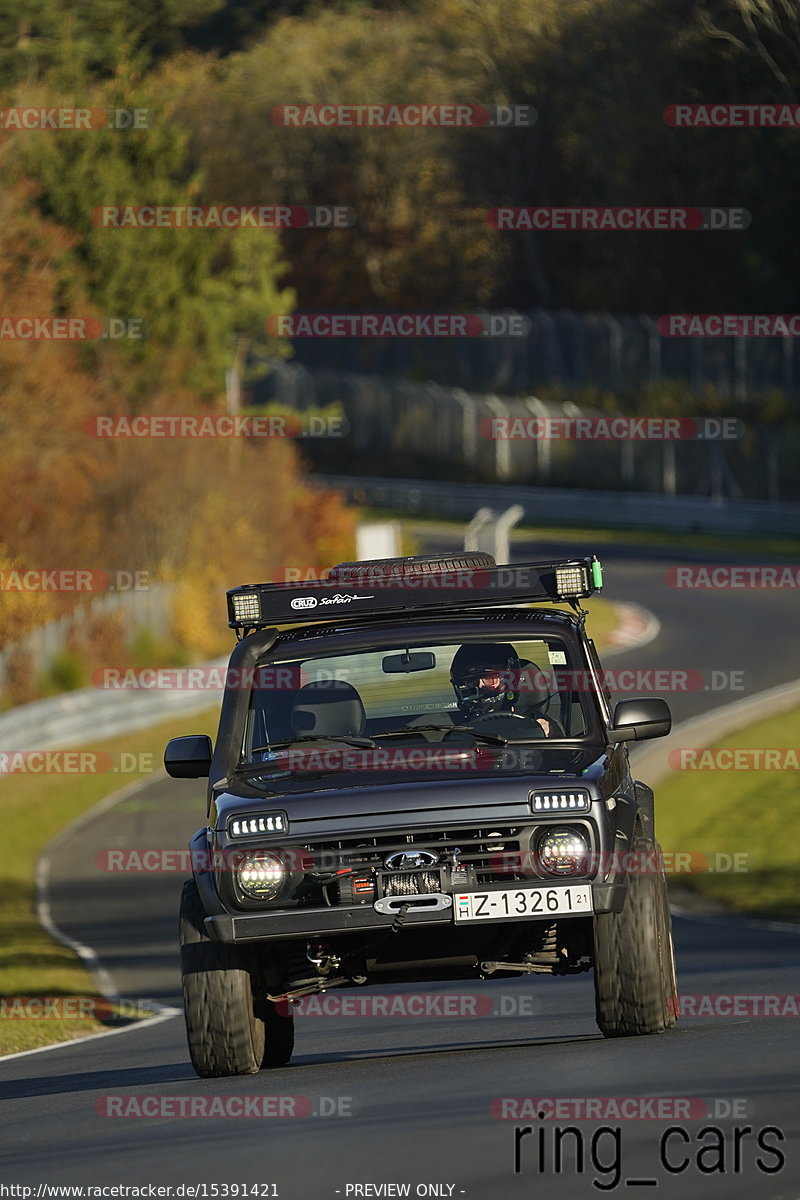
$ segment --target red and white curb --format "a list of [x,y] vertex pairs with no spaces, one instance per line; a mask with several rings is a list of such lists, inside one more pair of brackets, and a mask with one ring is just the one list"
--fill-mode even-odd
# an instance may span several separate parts
[[660,634],[661,624],[658,618],[649,610],[631,602],[614,602],[618,620],[617,626],[608,639],[609,644],[604,652],[604,656],[643,647],[653,641]]

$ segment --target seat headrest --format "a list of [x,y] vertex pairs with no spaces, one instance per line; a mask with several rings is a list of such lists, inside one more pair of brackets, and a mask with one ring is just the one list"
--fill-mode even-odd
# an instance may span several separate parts
[[311,735],[320,736],[353,735],[362,736],[366,720],[364,705],[358,692],[351,684],[338,680],[311,682],[300,689],[292,704],[291,719],[293,732],[297,736]]

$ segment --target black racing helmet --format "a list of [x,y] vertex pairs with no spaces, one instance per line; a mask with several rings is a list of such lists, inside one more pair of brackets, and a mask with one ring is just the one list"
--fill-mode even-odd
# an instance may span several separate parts
[[508,643],[475,643],[462,645],[455,654],[451,664],[450,675],[460,712],[465,719],[472,720],[495,713],[512,711],[519,696],[519,680],[522,664],[513,646]]

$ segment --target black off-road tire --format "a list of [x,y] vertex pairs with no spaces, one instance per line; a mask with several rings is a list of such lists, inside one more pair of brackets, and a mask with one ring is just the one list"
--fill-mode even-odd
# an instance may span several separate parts
[[660,848],[657,842],[639,836],[631,847],[637,867],[629,874],[627,895],[621,913],[597,913],[594,918],[594,975],[597,1024],[605,1037],[621,1037],[660,1033],[673,1026],[677,1018],[677,987],[668,896]]
[[[194,880],[189,880],[183,886],[180,914],[180,938],[185,1022],[191,1061],[198,1075],[205,1078],[257,1073],[265,1061],[273,1062],[275,1053],[286,1054],[286,1030],[284,1025],[276,1026],[272,1014],[256,1015],[249,954],[238,946],[214,942],[206,936],[203,924],[205,914]],[[267,1035],[277,1029],[281,1030],[274,1047],[267,1048]]]

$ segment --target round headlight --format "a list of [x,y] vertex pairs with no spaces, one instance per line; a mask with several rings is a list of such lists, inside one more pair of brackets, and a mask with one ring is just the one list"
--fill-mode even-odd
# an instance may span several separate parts
[[271,851],[253,850],[244,854],[236,871],[236,880],[243,893],[250,898],[261,900],[272,900],[281,889],[286,873],[285,866],[280,855]]
[[575,829],[565,828],[555,828],[544,832],[537,843],[537,857],[540,868],[549,874],[557,876],[580,874],[586,872],[589,856],[589,844],[584,834]]

